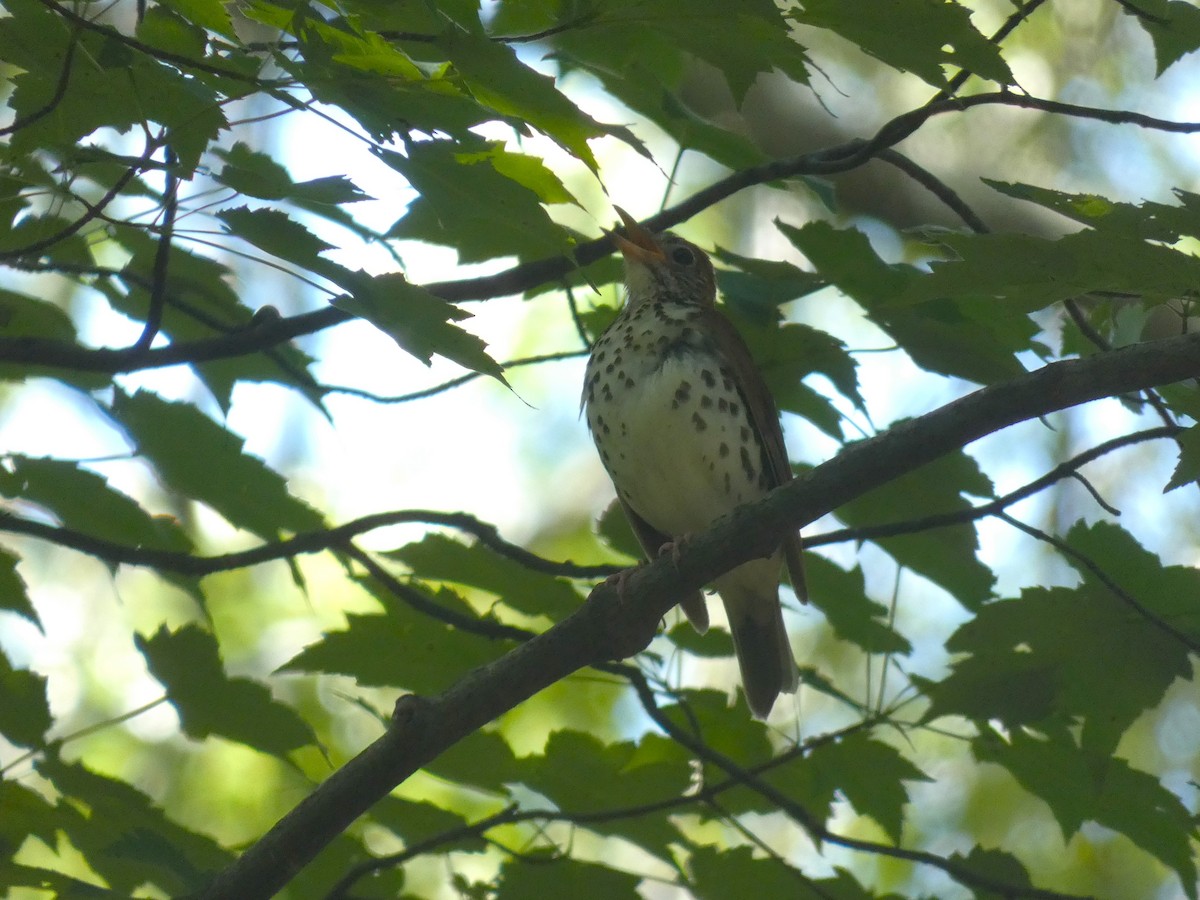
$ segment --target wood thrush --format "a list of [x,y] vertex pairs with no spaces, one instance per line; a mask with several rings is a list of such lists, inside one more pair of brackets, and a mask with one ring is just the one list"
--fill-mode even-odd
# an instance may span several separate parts
[[[627,236],[613,235],[624,258],[628,298],[623,310],[593,345],[586,370],[582,400],[591,434],[633,530],[648,557],[652,558],[672,542],[706,527],[741,504],[757,500],[792,477],[776,407],[746,345],[730,322],[715,308],[715,272],[707,256],[694,245],[670,233],[653,235],[618,207]],[[777,595],[783,559],[798,596],[806,598],[799,535],[793,533],[771,557],[747,562],[714,581],[724,604],[749,706],[756,717],[766,719],[780,691],[794,692],[798,675]],[[680,603],[689,620],[702,633],[709,625],[704,596],[697,594]]]

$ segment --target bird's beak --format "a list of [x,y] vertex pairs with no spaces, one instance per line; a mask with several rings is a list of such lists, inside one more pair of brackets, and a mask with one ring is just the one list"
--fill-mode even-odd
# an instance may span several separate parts
[[624,225],[625,236],[615,232],[612,233],[616,245],[627,261],[636,261],[645,265],[662,264],[666,259],[664,251],[653,234],[641,226],[636,220],[620,207],[614,206]]

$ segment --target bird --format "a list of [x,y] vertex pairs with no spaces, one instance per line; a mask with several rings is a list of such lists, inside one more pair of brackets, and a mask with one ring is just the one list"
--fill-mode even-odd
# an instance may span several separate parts
[[[694,244],[670,232],[651,233],[618,206],[625,233],[610,233],[624,260],[626,304],[593,344],[586,367],[581,403],[592,438],[633,531],[649,559],[669,550],[742,504],[757,500],[793,477],[774,400],[745,343],[729,319],[716,306],[716,277],[709,257]],[[713,586],[724,604],[748,705],[755,718],[767,719],[779,694],[797,690],[798,673],[778,598],[782,563],[800,600],[807,600],[799,533],[792,531],[770,557],[752,560],[715,579]],[[679,603],[692,625],[703,634],[709,622],[705,598],[698,592]]]

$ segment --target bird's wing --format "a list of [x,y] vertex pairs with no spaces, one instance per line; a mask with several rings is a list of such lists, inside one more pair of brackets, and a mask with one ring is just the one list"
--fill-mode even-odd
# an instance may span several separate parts
[[[770,486],[774,488],[789,482],[793,477],[777,409],[772,396],[744,340],[729,320],[717,309],[704,309],[699,327],[702,333],[711,334],[720,355],[732,371],[750,416],[751,422],[761,438],[768,466]],[[798,597],[806,603],[808,596],[803,566],[802,545],[799,532],[792,532],[782,543],[790,582]]]
[[[661,549],[672,541],[672,537],[658,531],[641,517],[623,498],[618,498],[633,532],[648,559],[652,560],[658,557]],[[707,605],[702,592],[698,591],[680,601],[680,606],[696,631],[702,634],[706,632],[709,625]]]

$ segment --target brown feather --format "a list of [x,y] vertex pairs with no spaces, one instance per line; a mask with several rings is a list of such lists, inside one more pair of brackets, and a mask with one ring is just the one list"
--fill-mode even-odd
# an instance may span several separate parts
[[[632,509],[626,501],[618,496],[619,501],[634,534],[648,559],[656,559],[665,545],[672,542],[673,538],[656,530]],[[698,591],[680,600],[679,604],[694,629],[699,633],[704,634],[709,626],[709,616],[706,601],[702,592]]]
[[[735,379],[750,414],[752,424],[760,436],[769,468],[768,473],[771,489],[791,481],[793,477],[778,413],[772,396],[744,340],[729,320],[716,309],[705,308],[700,317],[701,327],[711,336],[730,369],[735,373]],[[808,595],[804,572],[801,538],[799,532],[792,532],[784,540],[783,549],[790,582],[800,600],[807,603]]]

